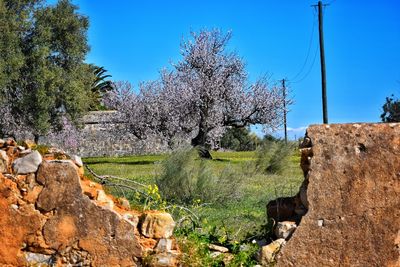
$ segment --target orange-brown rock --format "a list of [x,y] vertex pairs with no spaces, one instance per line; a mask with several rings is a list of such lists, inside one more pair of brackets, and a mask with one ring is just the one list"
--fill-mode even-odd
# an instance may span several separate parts
[[308,163],[303,156],[304,162],[310,166],[303,166],[308,180],[307,192],[308,211],[286,246],[281,251],[277,266],[283,267],[292,266],[400,266],[400,124],[338,124],[336,125],[320,125],[310,126],[307,131],[307,135],[311,140],[312,155],[308,150],[302,152],[313,156]]
[[17,142],[12,138],[8,138],[5,143],[5,145],[15,147],[17,146]]
[[19,196],[15,193],[19,191],[15,183],[0,174],[0,257],[0,265],[20,266],[24,266],[25,262],[23,250],[21,249],[37,241],[37,231],[40,231],[42,225],[45,217],[32,205],[20,203],[18,200]]
[[77,243],[79,249],[87,252],[93,259],[92,263],[96,266],[107,265],[135,265],[136,258],[142,255],[141,248],[135,235],[135,228],[118,214],[114,211],[97,206],[83,193],[79,183],[79,177],[71,163],[59,161],[48,163],[43,163],[38,170],[37,179],[44,187],[36,203],[37,207],[45,212],[52,212],[55,214],[48,219],[43,228],[43,235],[48,245],[54,249],[62,250],[72,246]]
[[97,198],[98,190],[102,190],[102,186],[101,185],[85,178],[81,180],[81,186],[84,193],[86,195],[91,199],[93,200]]
[[[101,185],[88,180],[80,176],[78,166],[70,160],[42,160],[37,172],[20,172],[25,174],[12,173],[10,167],[17,158],[29,156],[31,152],[21,154],[15,147],[15,142],[9,141],[3,143],[0,151],[6,151],[9,161],[6,173],[0,175],[0,266],[141,266],[144,257],[151,254],[160,266],[176,266],[179,253],[176,248],[165,251],[159,251],[156,247],[159,242],[159,236],[168,236],[172,234],[174,223],[171,216],[163,212],[151,211],[152,217],[158,219],[150,221],[149,231],[155,233],[150,238],[143,235],[138,229],[139,219],[141,212],[130,210],[128,200],[124,203],[105,193]],[[26,167],[22,161],[21,169]]]

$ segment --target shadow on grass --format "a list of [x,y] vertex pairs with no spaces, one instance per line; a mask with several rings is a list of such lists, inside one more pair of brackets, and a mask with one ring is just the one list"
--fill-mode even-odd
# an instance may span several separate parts
[[99,160],[95,161],[86,161],[83,163],[91,165],[102,164],[110,164],[127,165],[148,165],[156,163],[158,161],[152,160],[135,161],[129,162],[124,161],[108,160]]
[[218,158],[213,158],[212,161],[214,162],[218,162],[232,164],[239,164],[245,161],[241,160],[234,159]]
[[223,159],[218,158],[214,159],[213,160],[213,161],[224,162],[232,162],[232,160],[227,159]]

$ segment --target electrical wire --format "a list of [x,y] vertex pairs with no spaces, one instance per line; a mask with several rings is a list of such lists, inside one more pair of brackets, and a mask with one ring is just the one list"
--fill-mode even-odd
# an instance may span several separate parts
[[312,70],[318,53],[317,54],[318,50],[318,45],[315,50],[314,57],[309,69],[308,70],[306,74],[301,78],[299,80],[291,81],[291,83],[298,83],[302,82],[305,78],[307,78],[309,74],[310,74]]
[[[292,79],[290,81],[291,84],[299,83],[301,82],[308,77],[312,70],[314,66],[315,61],[317,56],[318,49],[318,45],[315,50],[314,57],[312,62],[308,70],[304,76],[299,79],[296,80],[296,78],[299,76],[297,75]],[[325,5],[324,4],[324,8],[328,5],[329,5],[335,2],[337,0],[332,0],[332,1]],[[314,20],[313,29],[312,33],[313,33],[315,25],[315,12],[314,13]],[[310,51],[311,46],[311,42],[310,45],[309,49]],[[314,6],[314,8],[314,12],[316,9]],[[308,56],[307,54],[307,58],[308,60]],[[306,60],[305,64],[307,62]],[[309,53],[309,51],[307,52]]]
[[295,76],[288,80],[295,80],[301,75],[304,70],[306,66],[307,65],[311,50],[312,44],[313,44],[315,27],[316,23],[316,13],[314,9],[313,18],[313,22],[312,29],[309,42],[307,53],[305,60],[303,64],[300,69]]

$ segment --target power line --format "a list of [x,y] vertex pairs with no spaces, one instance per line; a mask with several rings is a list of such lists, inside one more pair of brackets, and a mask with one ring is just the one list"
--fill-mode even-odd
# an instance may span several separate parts
[[308,76],[311,72],[313,68],[315,61],[317,57],[318,51],[318,45],[315,50],[313,60],[308,70],[305,75],[301,78],[297,80],[291,81],[291,83],[299,83],[301,82],[308,77]]
[[312,30],[311,33],[308,48],[306,57],[304,62],[302,66],[295,76],[288,80],[294,80],[298,78],[302,73],[308,62],[309,57],[310,55],[311,47],[313,43],[314,37],[314,33],[316,22],[316,14],[315,9],[313,15],[314,15],[313,20]]

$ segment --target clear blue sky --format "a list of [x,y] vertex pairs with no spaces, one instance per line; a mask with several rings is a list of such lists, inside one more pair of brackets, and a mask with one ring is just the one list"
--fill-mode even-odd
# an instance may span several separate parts
[[[234,31],[229,48],[238,52],[247,64],[247,68],[251,81],[266,73],[270,74],[272,82],[287,78],[295,101],[288,116],[288,126],[293,129],[290,134],[300,136],[304,131],[297,132],[296,128],[322,122],[320,67],[319,53],[312,65],[318,42],[317,12],[310,6],[318,1],[305,0],[269,1],[265,0],[243,1],[218,1],[214,0],[192,1],[177,0],[161,1],[152,0],[142,1],[116,0],[73,0],[80,8],[79,12],[88,16],[90,20],[89,41],[91,50],[86,61],[105,67],[115,80],[127,80],[136,85],[141,81],[158,78],[158,70],[180,59],[179,46],[181,39],[189,36],[190,31],[205,28],[217,28]],[[325,8],[324,17],[329,123],[354,122],[377,122],[386,96],[394,94],[400,97],[400,0],[363,1],[327,0],[330,5]],[[309,49],[309,56],[302,73],[293,80],[304,64]],[[316,26],[312,32],[314,21]],[[55,0],[48,1],[54,4]]]

